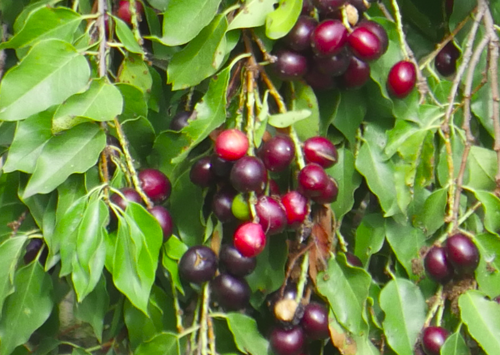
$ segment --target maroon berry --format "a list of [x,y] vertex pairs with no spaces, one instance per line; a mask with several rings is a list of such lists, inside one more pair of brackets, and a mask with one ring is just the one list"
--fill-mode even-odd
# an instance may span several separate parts
[[453,269],[452,265],[448,262],[444,248],[435,246],[429,250],[424,259],[424,266],[427,273],[430,278],[436,282],[444,284],[451,280],[453,273]]
[[120,190],[122,195],[126,198],[124,199],[121,195],[117,194],[113,194],[110,198],[111,202],[118,206],[123,210],[126,210],[129,201],[134,202],[140,204],[142,203],[142,200],[140,196],[135,189],[131,188],[124,188]]
[[388,75],[387,84],[389,92],[394,96],[398,98],[404,98],[409,95],[415,86],[416,82],[416,70],[415,66],[412,62],[408,61],[400,61],[393,66],[390,71]]
[[428,355],[440,355],[440,350],[450,333],[445,329],[441,327],[430,326],[424,329],[422,335],[422,340],[421,338],[422,345],[424,352]]
[[292,141],[288,136],[282,135],[277,135],[265,143],[264,144],[259,152],[259,155],[266,168],[270,171],[275,172],[280,172],[284,170],[288,167],[295,157],[295,149],[294,145]]
[[351,56],[348,68],[339,78],[339,82],[343,88],[348,89],[354,89],[362,87],[370,78],[370,69],[369,65],[365,62],[359,59],[354,56]]
[[335,202],[337,198],[338,192],[338,185],[336,181],[331,177],[330,176],[327,185],[323,191],[321,192],[320,196],[314,197],[312,197],[313,201],[319,204],[329,204]]
[[280,79],[285,80],[294,80],[299,78],[305,75],[308,69],[307,64],[307,58],[300,54],[290,50],[280,50],[276,55],[276,61],[273,65],[276,73]]
[[287,224],[286,214],[282,206],[274,198],[267,196],[262,196],[258,201],[255,207],[257,215],[259,222],[262,226],[264,232],[268,235],[278,234],[284,230]]
[[310,48],[311,42],[311,35],[318,24],[317,20],[309,16],[299,16],[294,26],[284,39],[287,46],[291,49],[298,52],[306,50]]
[[280,188],[277,182],[276,181],[271,179],[271,180],[268,181],[269,190],[269,194],[272,195],[280,195]]
[[456,71],[456,64],[457,60],[460,56],[460,52],[453,42],[451,41],[447,43],[437,55],[435,59],[435,66],[437,70],[441,75],[446,77],[453,75]]
[[316,54],[320,56],[331,56],[339,52],[347,41],[347,31],[341,21],[328,19],[322,22],[317,26],[312,35],[311,38],[312,47]]
[[201,158],[192,165],[190,171],[190,179],[192,183],[201,187],[204,188],[208,187],[214,184],[215,180],[214,172],[213,171],[210,157],[206,156]]
[[319,197],[325,189],[329,182],[329,178],[322,167],[320,165],[313,163],[309,163],[299,172],[298,179],[298,183],[302,193],[307,197]]
[[304,332],[301,327],[297,326],[287,330],[279,327],[274,328],[270,336],[270,345],[274,352],[278,355],[299,355],[303,349],[304,345]]
[[[130,9],[130,2],[127,0],[122,0],[119,2],[119,6],[117,12],[117,16],[122,20],[128,24],[131,24],[131,19],[132,15]],[[138,1],[135,2],[136,6],[136,13],[138,14],[142,14],[143,12],[143,8],[142,4]]]
[[301,14],[304,15],[310,15],[313,10],[314,12],[314,7],[311,1],[312,0],[303,0],[302,5],[302,9]]
[[199,284],[211,280],[215,275],[217,268],[217,259],[215,253],[209,248],[205,246],[200,245],[191,247],[184,253],[179,262],[179,273],[181,278],[187,282]]
[[212,293],[220,306],[229,311],[236,311],[244,308],[247,306],[250,299],[251,291],[249,286],[245,279],[233,276],[229,274],[221,273],[211,282],[211,287]]
[[349,264],[352,266],[363,268],[363,265],[360,259],[354,254],[350,252],[346,252],[345,254],[348,265]]
[[248,275],[253,272],[257,265],[257,261],[255,257],[246,257],[241,254],[234,246],[226,245],[222,245],[219,255],[220,268],[224,271],[234,276],[243,277]]
[[258,192],[264,190],[267,180],[267,172],[264,165],[260,159],[252,156],[245,156],[237,161],[232,168],[230,175],[230,179],[231,183],[236,190],[240,192],[247,192],[254,191]]
[[296,191],[290,191],[283,196],[281,200],[283,206],[285,210],[288,224],[292,228],[298,228],[305,220],[307,216],[309,211],[307,198],[303,196],[303,195]]
[[327,90],[331,89],[335,87],[335,83],[332,77],[323,73],[319,71],[317,67],[312,67],[307,73],[304,77],[304,79],[308,85],[315,90]]
[[447,259],[451,263],[458,274],[470,274],[474,272],[479,263],[479,252],[476,246],[469,237],[462,234],[456,234],[447,238],[445,248]]
[[328,322],[328,310],[323,306],[317,303],[309,303],[305,308],[303,318],[302,316],[301,324],[305,334],[310,338],[316,340],[321,339],[325,339],[329,337]]
[[234,198],[238,193],[231,187],[223,187],[213,196],[212,209],[214,214],[221,222],[225,223],[237,220],[232,212],[232,205]]
[[384,27],[378,23],[374,21],[364,19],[357,24],[357,28],[365,28],[367,29],[375,35],[379,40],[381,48],[381,54],[383,54],[387,51],[389,43],[388,35]]
[[234,164],[234,161],[230,161],[223,159],[216,155],[213,155],[210,160],[212,168],[213,173],[218,177],[223,178],[228,178],[230,174],[232,168]]
[[239,159],[243,157],[246,153],[249,147],[249,143],[246,135],[242,131],[235,129],[229,129],[220,133],[216,139],[215,144],[215,153],[220,157],[225,160],[230,161],[234,161]]
[[42,254],[40,255],[39,262],[43,265],[45,265],[48,254],[48,249],[46,244],[44,248],[44,243],[43,239],[35,238],[37,239],[31,239],[27,245],[25,254],[23,258],[25,264],[28,264],[35,260],[38,255],[43,248]]
[[265,246],[266,242],[266,237],[264,231],[262,227],[259,223],[247,222],[238,227],[235,232],[233,238],[233,242],[235,247],[243,256],[248,257],[252,257],[256,256],[261,253]]
[[327,75],[336,76],[342,75],[347,69],[349,65],[350,61],[351,53],[344,47],[340,52],[332,56],[322,57],[314,56],[314,63],[320,72]]
[[176,131],[180,131],[185,127],[189,125],[188,119],[192,116],[193,112],[191,111],[180,111],[173,117],[169,125],[169,129],[172,130]]
[[332,167],[338,160],[338,156],[336,148],[327,138],[318,136],[309,138],[305,141],[303,149],[305,158],[308,163],[316,163],[320,165],[324,168]]
[[382,54],[382,46],[378,37],[365,27],[357,27],[349,34],[348,39],[348,43],[354,55],[360,59],[364,61],[372,61],[378,59]]
[[168,199],[170,195],[171,191],[171,185],[170,181],[165,174],[158,170],[154,169],[146,169],[139,172],[138,176],[140,181],[141,187],[146,195],[155,202],[162,202]]
[[343,6],[349,0],[313,0],[313,3],[318,10],[322,13],[325,14],[333,12]]
[[172,234],[173,228],[173,222],[170,214],[167,209],[162,206],[157,205],[148,210],[157,220],[162,230],[163,234],[163,238],[164,242],[167,241]]

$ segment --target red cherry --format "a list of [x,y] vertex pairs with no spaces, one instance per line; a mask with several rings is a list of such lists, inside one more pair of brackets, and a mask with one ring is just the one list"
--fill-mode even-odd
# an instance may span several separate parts
[[299,173],[298,177],[298,181],[299,187],[302,193],[307,197],[319,197],[323,192],[327,186],[329,182],[329,178],[322,167],[319,165],[314,163],[310,163],[305,166]]
[[415,66],[412,62],[408,61],[400,61],[393,66],[390,71],[388,76],[387,83],[388,89],[391,94],[398,98],[404,98],[409,95],[415,86],[416,82],[416,70]]
[[220,133],[216,139],[215,144],[215,153],[221,158],[228,161],[234,161],[239,159],[243,157],[246,153],[248,149],[249,145],[248,139],[246,135],[239,130],[235,129],[229,129]]
[[338,156],[336,148],[327,138],[319,136],[315,136],[308,139],[304,142],[304,147],[303,147],[305,158],[308,163],[316,163],[320,165],[324,168],[332,167],[338,160]]
[[388,35],[384,27],[378,23],[374,21],[363,19],[357,24],[357,28],[365,28],[374,34],[379,40],[381,47],[381,52],[382,54],[386,52],[388,48],[389,42]]
[[171,191],[171,185],[170,181],[165,174],[158,170],[154,169],[146,169],[139,172],[138,176],[140,181],[141,187],[146,195],[154,201],[157,202],[161,202],[167,200],[170,195]]
[[317,26],[312,35],[311,38],[312,47],[316,54],[320,56],[331,56],[339,52],[347,41],[347,30],[344,26],[341,21],[328,19],[322,22]]
[[469,237],[459,233],[447,238],[445,246],[446,255],[449,261],[454,267],[456,272],[460,274],[470,274],[475,271],[479,263],[479,252],[476,246]]
[[444,248],[435,246],[429,250],[424,259],[424,266],[425,270],[430,278],[436,282],[444,284],[451,280],[454,271],[452,266],[447,259],[446,254]]
[[354,56],[351,56],[349,65],[347,69],[339,78],[339,82],[341,87],[347,89],[354,89],[362,87],[370,78],[370,69],[369,65],[365,62],[359,59]]
[[362,60],[366,61],[370,61],[378,59],[382,54],[382,46],[378,37],[366,28],[362,27],[358,27],[353,30],[348,37],[348,43],[351,49],[355,56]]
[[266,242],[266,237],[262,227],[259,223],[248,222],[239,226],[236,230],[233,237],[233,242],[235,247],[243,256],[248,257],[252,257],[256,256],[262,252],[265,246]]
[[295,147],[292,141],[288,136],[282,135],[277,135],[265,143],[264,144],[259,152],[259,156],[260,156],[266,168],[270,171],[276,172],[280,172],[284,170],[288,167],[295,157]]
[[300,226],[305,220],[308,214],[309,210],[308,201],[306,197],[305,197],[297,191],[290,191],[283,196],[281,200],[283,206],[285,210],[288,224],[292,228],[296,228]]
[[277,234],[283,231],[287,225],[287,221],[286,214],[283,208],[277,200],[271,197],[267,196],[262,196],[257,202],[255,206],[259,222],[262,226],[263,230],[269,235]]
[[284,39],[285,42],[290,49],[300,52],[309,49],[311,44],[311,35],[318,24],[317,20],[309,16],[299,16],[294,26]]
[[[131,19],[132,15],[130,9],[130,2],[127,0],[121,0],[117,11],[117,15],[120,19],[129,24],[131,24]],[[136,6],[136,13],[138,14],[142,14],[143,12],[143,8],[142,4],[138,1],[135,2]]]
[[422,345],[424,352],[428,355],[440,355],[440,350],[449,335],[449,333],[445,328],[432,326],[424,329],[422,335]]
[[172,234],[173,227],[173,223],[172,218],[170,214],[167,209],[159,205],[152,208],[148,211],[155,217],[163,231],[163,241],[167,241]]
[[319,204],[329,204],[335,202],[337,198],[338,192],[338,185],[336,181],[331,177],[329,177],[329,180],[325,188],[321,193],[320,196],[315,197],[311,197],[313,201]]
[[276,61],[273,65],[274,70],[280,79],[288,81],[289,80],[295,80],[305,75],[308,69],[307,62],[307,58],[299,53],[289,50],[284,49],[276,53]]

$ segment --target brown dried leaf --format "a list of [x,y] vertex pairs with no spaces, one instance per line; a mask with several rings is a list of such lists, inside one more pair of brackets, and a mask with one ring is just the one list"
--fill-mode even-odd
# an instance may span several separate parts
[[357,346],[354,340],[350,337],[342,330],[338,324],[334,324],[330,323],[329,326],[329,330],[332,343],[339,351],[343,355],[357,355]]
[[309,274],[313,282],[316,283],[316,277],[318,272],[325,269],[327,265],[327,261],[333,248],[333,243],[335,234],[333,216],[332,210],[329,207],[321,206],[314,211],[313,223],[311,235],[311,239],[312,247],[310,251],[310,255]]

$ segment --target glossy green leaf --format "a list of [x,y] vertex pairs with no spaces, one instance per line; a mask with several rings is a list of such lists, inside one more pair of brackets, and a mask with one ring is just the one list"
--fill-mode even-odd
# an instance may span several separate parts
[[299,121],[303,120],[310,116],[311,116],[311,110],[303,110],[293,111],[289,111],[285,113],[270,115],[268,120],[268,124],[274,127],[281,128],[289,127],[290,125],[294,124]]
[[442,347],[440,351],[440,355],[470,355],[470,350],[460,332],[455,332],[448,337]]
[[486,233],[476,234],[474,241],[479,250],[480,256],[480,262],[475,274],[479,289],[490,297],[494,298],[500,295],[500,240],[497,235]]
[[174,354],[180,355],[181,351],[180,347],[179,340],[175,334],[166,332],[158,335],[153,338],[149,341],[141,344],[134,353],[134,355],[162,355],[169,354],[176,355]]
[[115,24],[115,31],[117,36],[120,41],[124,46],[126,50],[132,53],[141,54],[139,55],[144,55],[144,51],[135,38],[133,32],[125,22],[119,18],[113,15],[113,19]]
[[139,88],[135,86],[128,84],[120,83],[115,85],[120,91],[123,98],[123,110],[119,118],[121,122],[123,122],[128,119],[132,119],[141,116],[146,117],[148,112],[148,108],[147,101],[145,97],[144,92]]
[[355,90],[353,91],[344,91],[340,93],[340,97],[338,105],[336,109],[336,113],[333,119],[333,125],[341,132],[342,132],[347,139],[352,144],[354,144],[356,135],[362,121],[367,111],[366,102],[364,98],[366,94],[363,90]]
[[72,95],[82,90],[87,85],[90,74],[90,68],[84,56],[76,51],[70,44],[59,40],[49,40],[37,43],[23,59],[20,64],[8,71],[3,78],[0,87],[0,120],[12,121],[21,120],[45,110],[53,105],[59,104]]
[[280,0],[278,8],[269,14],[266,19],[266,33],[267,37],[275,40],[283,37],[292,29],[296,22],[302,10],[302,0]]
[[497,354],[500,344],[500,337],[497,335],[500,334],[500,306],[494,301],[487,300],[480,292],[470,290],[460,296],[458,304],[459,304],[461,319],[467,326],[469,332],[472,336],[479,344],[488,355],[492,355]]
[[484,225],[486,229],[492,233],[498,233],[500,230],[500,199],[494,194],[489,192],[483,191],[475,191],[475,195],[477,199],[481,202],[484,210]]
[[492,150],[487,149],[480,147],[472,146],[468,158],[468,182],[466,179],[466,185],[479,190],[493,190],[495,187],[495,176],[497,172],[497,160],[496,153]]
[[28,341],[32,333],[44,323],[50,315],[53,307],[53,301],[51,295],[53,286],[50,276],[44,272],[42,267],[39,262],[35,261],[17,271],[14,281],[15,292],[8,297],[5,303],[5,310],[0,321],[0,354],[10,354],[14,348]]
[[13,282],[17,264],[23,247],[26,241],[26,237],[8,238],[0,244],[0,320],[2,313],[2,307],[7,296],[14,292]]
[[441,227],[445,223],[444,219],[445,219],[448,193],[448,189],[438,189],[432,192],[430,196],[426,200],[421,214],[417,216],[416,223],[424,228],[426,235],[431,235]]
[[244,314],[236,313],[228,313],[226,318],[229,328],[233,335],[236,344],[239,350],[246,354],[253,355],[264,355],[268,353],[268,342],[259,332],[256,321],[252,318]]
[[399,355],[414,355],[413,350],[419,334],[424,324],[426,315],[426,305],[425,300],[419,288],[409,281],[405,279],[398,278],[389,282],[382,290],[380,296],[380,306],[385,313],[385,318],[383,322],[385,336],[390,347]]
[[356,231],[355,255],[359,257],[364,266],[367,264],[372,254],[377,253],[382,247],[385,240],[385,220],[381,214],[366,214],[363,218]]
[[181,293],[183,296],[185,293],[183,287],[182,282],[179,275],[178,266],[178,261],[171,258],[166,254],[168,253],[163,252],[162,255],[162,264],[163,268],[167,271],[177,291]]
[[140,158],[145,159],[150,153],[152,149],[154,142],[155,138],[155,134],[154,129],[150,121],[144,117],[139,117],[138,119],[126,121],[122,126],[124,132],[127,137],[129,142],[129,146],[136,154]]
[[121,65],[118,77],[119,82],[132,85],[140,89],[145,93],[151,91],[152,83],[152,78],[150,74],[148,66],[140,56],[135,54],[130,53],[124,60]]
[[259,27],[265,24],[267,15],[274,10],[274,5],[278,0],[249,0],[242,4],[242,5],[238,12],[229,25],[228,30],[229,31],[234,29]]
[[105,146],[105,134],[96,124],[88,123],[83,123],[50,139],[43,148],[38,160],[32,176],[28,183],[24,192],[24,199],[38,193],[49,193],[66,180],[71,174],[78,173],[84,173],[97,162],[99,155]]
[[318,103],[315,93],[311,87],[300,82],[295,82],[293,88],[294,88],[293,99],[293,110],[306,110],[311,112],[311,114],[303,120],[298,121],[293,124],[299,138],[303,141],[311,137],[319,135],[320,119]]
[[193,0],[189,1],[179,0],[169,0],[167,10],[163,15],[163,35],[161,39],[162,43],[169,46],[174,46],[187,43],[197,36],[203,28],[209,24],[216,15],[221,0]]

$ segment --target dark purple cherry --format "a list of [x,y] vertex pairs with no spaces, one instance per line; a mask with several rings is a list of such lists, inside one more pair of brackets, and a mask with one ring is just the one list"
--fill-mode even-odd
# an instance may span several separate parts
[[368,29],[364,27],[357,27],[349,34],[348,39],[348,43],[351,50],[354,55],[360,59],[364,61],[372,61],[378,59],[382,54],[382,45],[378,37]]
[[43,239],[35,238],[37,239],[31,239],[29,243],[28,243],[26,247],[26,251],[23,259],[26,265],[27,264],[28,264],[34,260],[43,248],[42,254],[40,256],[39,260],[42,265],[45,265],[48,254],[48,249],[46,245],[44,247],[44,243]]
[[283,208],[277,200],[271,197],[267,196],[260,197],[255,206],[256,211],[259,222],[262,226],[264,232],[268,235],[278,234],[284,230],[287,224],[286,214]]
[[303,0],[302,5],[302,9],[301,14],[304,15],[310,15],[313,10],[314,12],[314,7],[311,1],[312,0]]
[[445,77],[453,75],[456,71],[456,64],[457,60],[460,56],[460,52],[453,42],[451,41],[447,43],[437,55],[435,59],[435,66],[438,72]]
[[388,35],[387,32],[383,26],[378,23],[374,21],[363,19],[358,23],[356,27],[359,28],[365,28],[372,32],[379,39],[381,48],[381,53],[383,54],[387,51],[389,43]]
[[315,136],[310,138],[305,141],[303,149],[305,158],[308,163],[316,163],[320,165],[324,168],[332,167],[338,160],[338,156],[336,148],[327,138],[319,136]]
[[325,14],[330,13],[338,9],[345,4],[349,0],[313,0],[313,3],[315,6],[320,12]]
[[194,163],[191,167],[190,172],[190,179],[192,183],[199,186],[203,188],[209,187],[215,183],[215,177],[214,172],[212,168],[211,160],[212,159],[208,156],[201,158]]
[[270,171],[275,172],[280,172],[284,170],[288,167],[295,157],[295,147],[292,141],[288,136],[282,135],[277,135],[265,143],[264,144],[259,152],[259,155],[266,168]]
[[157,220],[162,230],[163,234],[163,242],[167,241],[172,234],[173,228],[173,221],[171,216],[167,209],[162,206],[158,205],[151,208],[149,211]]
[[287,330],[279,327],[274,328],[270,336],[270,345],[274,352],[278,355],[299,355],[303,349],[305,340],[304,337],[304,332],[301,327],[297,326]]
[[268,182],[269,191],[269,195],[280,195],[280,188],[278,184],[275,180],[270,179]]
[[276,53],[276,61],[273,65],[275,71],[279,78],[283,80],[295,80],[302,77],[306,74],[308,68],[307,63],[307,58],[300,54],[290,50],[283,49]]
[[363,265],[360,259],[354,254],[350,252],[346,252],[345,254],[348,265],[349,264],[352,266],[363,268]]
[[324,74],[332,76],[338,76],[343,74],[347,69],[349,65],[352,54],[344,47],[340,52],[332,56],[322,57],[314,56],[314,63],[318,70]]
[[253,272],[257,264],[257,261],[255,257],[245,257],[233,246],[225,244],[221,248],[219,255],[219,259],[220,265],[221,270],[226,272],[234,276],[243,277],[248,275]]
[[329,177],[321,166],[317,164],[313,163],[309,163],[299,172],[298,179],[298,184],[302,194],[310,198],[315,197],[319,197],[323,192],[327,186],[329,182]]
[[123,210],[127,209],[128,203],[129,201],[134,202],[140,204],[142,203],[142,200],[140,196],[135,189],[131,188],[124,188],[120,190],[125,199],[123,197],[118,194],[112,194],[110,198],[111,202],[112,202],[117,205]]
[[337,198],[338,192],[338,186],[337,182],[333,178],[329,176],[329,180],[326,187],[322,191],[320,195],[316,197],[312,197],[313,201],[319,204],[329,204],[335,202]]
[[189,124],[188,119],[192,116],[193,112],[191,111],[180,111],[173,117],[169,125],[169,129],[172,130],[176,131],[180,131]]
[[170,195],[171,191],[171,183],[167,176],[160,171],[155,169],[146,169],[139,172],[138,177],[142,188],[144,192],[149,198],[155,202],[162,202],[168,199]]
[[317,20],[309,16],[299,16],[294,26],[290,32],[285,36],[284,41],[287,46],[291,49],[299,52],[304,51],[310,48],[311,44],[311,35],[318,24]]
[[309,212],[308,201],[306,197],[301,194],[297,191],[290,191],[281,198],[281,202],[285,210],[288,224],[290,228],[298,228],[305,220]]
[[328,19],[319,24],[314,31],[311,37],[311,41],[312,47],[316,54],[320,56],[331,56],[339,52],[347,41],[347,30],[341,21]]
[[230,174],[230,179],[231,183],[236,190],[240,192],[247,192],[254,191],[258,192],[264,190],[267,180],[267,171],[262,161],[258,158],[251,156],[246,156],[235,162]]
[[211,289],[216,301],[226,310],[233,311],[241,310],[247,306],[251,295],[251,291],[247,281],[243,278],[233,276],[225,273],[220,273],[211,283]]
[[428,355],[440,355],[440,350],[450,333],[445,329],[441,327],[430,326],[424,329],[422,335],[422,340],[421,338],[422,345],[424,352]]
[[214,154],[212,156],[210,161],[211,163],[213,173],[218,177],[223,178],[228,178],[230,174],[232,168],[234,164],[234,161],[229,161],[225,160]]
[[320,339],[325,339],[329,337],[328,322],[328,311],[326,307],[317,303],[309,303],[305,308],[303,316],[301,321],[301,325],[305,333],[309,338],[317,340]]
[[470,274],[475,271],[479,263],[479,252],[476,246],[469,237],[459,233],[447,238],[445,246],[446,255],[449,261],[453,266],[455,270],[458,274]]
[[213,197],[212,208],[214,214],[221,222],[225,223],[230,222],[236,220],[236,219],[232,212],[232,205],[234,198],[238,193],[230,186],[226,186],[221,188]]
[[404,61],[397,62],[391,69],[388,75],[387,84],[388,89],[390,93],[394,96],[398,98],[404,98],[409,95],[415,86],[416,82],[416,70],[415,66],[412,62],[403,60]]
[[315,90],[327,90],[335,88],[335,83],[332,77],[321,72],[320,72],[316,66],[314,66],[309,70],[303,78],[309,86]]
[[444,248],[436,246],[433,246],[426,255],[424,259],[424,267],[428,276],[434,281],[439,283],[444,284],[451,280],[454,271],[452,265],[448,262],[446,254]]
[[209,281],[214,277],[217,269],[217,259],[215,253],[209,248],[205,246],[199,245],[191,247],[184,253],[179,262],[179,273],[181,278],[187,282],[200,284],[201,283]]
[[370,69],[369,65],[365,62],[353,56],[352,56],[348,67],[346,71],[339,77],[339,81],[342,87],[346,89],[354,89],[362,87],[370,78]]

